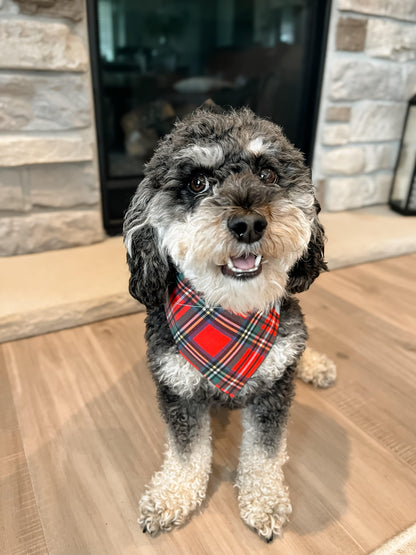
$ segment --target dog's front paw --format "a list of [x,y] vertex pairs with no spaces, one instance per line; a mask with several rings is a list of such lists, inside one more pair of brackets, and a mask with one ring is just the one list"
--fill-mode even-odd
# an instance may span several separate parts
[[172,436],[168,435],[168,442],[164,461],[160,470],[154,474],[139,503],[139,516],[138,521],[143,531],[153,535],[163,531],[168,531],[185,523],[190,515],[205,499],[206,492],[211,466],[211,444],[208,411],[200,429],[198,440],[191,444],[186,452],[179,453]]
[[139,516],[138,521],[143,531],[153,535],[170,530],[185,523],[190,513],[202,502],[202,498],[194,498],[185,491],[180,491],[166,487],[162,487],[158,489],[154,488],[148,487],[145,493],[142,497],[139,503]]
[[184,524],[190,515],[203,501],[205,496],[208,478],[208,473],[195,473],[175,468],[167,472],[165,468],[154,475],[139,503],[139,515],[138,522],[144,532],[155,535],[161,532],[166,532]]
[[243,521],[257,532],[260,537],[270,543],[276,537],[281,537],[283,527],[289,519],[292,509],[288,493],[288,488],[285,486],[281,497],[275,501],[271,501],[270,497],[266,495],[261,495],[255,499],[245,499],[240,496],[239,502],[240,506],[240,513]]
[[238,499],[241,517],[245,523],[256,531],[261,538],[269,542],[275,537],[281,537],[283,527],[289,519],[292,509],[289,496],[289,489],[285,482],[282,466],[287,462],[286,432],[282,432],[281,441],[274,454],[269,454],[257,445],[253,436],[257,431],[251,424],[250,418],[251,414],[246,412],[243,416],[244,434],[236,482],[238,489]]

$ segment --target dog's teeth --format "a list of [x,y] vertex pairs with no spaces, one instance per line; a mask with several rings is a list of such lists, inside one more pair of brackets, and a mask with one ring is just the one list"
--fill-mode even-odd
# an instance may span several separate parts
[[234,265],[231,258],[227,261],[227,266],[232,272],[241,274],[244,273],[251,273],[257,271],[259,267],[262,260],[262,256],[258,255],[255,260],[254,266],[253,267],[249,269],[245,269],[239,268],[235,266]]

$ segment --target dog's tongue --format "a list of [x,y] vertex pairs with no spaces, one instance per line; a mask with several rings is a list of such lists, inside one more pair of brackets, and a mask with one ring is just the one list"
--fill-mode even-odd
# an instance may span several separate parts
[[250,255],[246,257],[231,257],[231,261],[232,261],[234,267],[243,270],[249,270],[253,268],[254,268],[255,264],[256,258],[253,254]]

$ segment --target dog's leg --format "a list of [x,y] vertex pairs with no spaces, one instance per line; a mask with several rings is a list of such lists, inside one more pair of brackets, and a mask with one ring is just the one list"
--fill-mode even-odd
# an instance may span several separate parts
[[273,537],[281,535],[283,527],[292,511],[288,489],[284,482],[282,467],[288,459],[286,448],[286,422],[293,391],[294,369],[290,368],[285,384],[254,400],[254,402],[243,410],[243,435],[236,484],[239,489],[238,496],[241,518],[250,526],[256,530],[260,537],[268,541],[272,541]]
[[306,383],[312,383],[314,386],[322,388],[327,388],[335,382],[337,373],[335,363],[324,354],[316,351],[307,346],[301,358],[298,363],[297,370],[297,377]]
[[175,527],[183,524],[191,512],[197,508],[204,500],[211,467],[211,442],[209,408],[196,401],[183,400],[177,395],[161,394],[161,408],[168,426],[168,438],[164,462],[160,470],[154,474],[139,503],[140,515],[138,521],[144,531],[153,535],[161,531],[168,531]]

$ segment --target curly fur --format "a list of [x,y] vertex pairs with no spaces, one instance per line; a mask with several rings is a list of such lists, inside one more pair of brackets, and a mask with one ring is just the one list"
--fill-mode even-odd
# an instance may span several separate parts
[[281,537],[283,525],[287,522],[292,511],[288,488],[285,484],[282,468],[288,459],[285,433],[281,435],[281,441],[273,456],[269,456],[260,446],[256,446],[256,424],[252,422],[250,416],[246,412],[243,416],[244,432],[238,469],[236,484],[239,490],[238,499],[242,519],[248,525],[257,530],[258,534],[268,542],[275,536]]
[[336,367],[333,361],[328,358],[325,354],[316,351],[309,347],[307,347],[297,366],[297,377],[306,383],[312,383],[315,387],[326,388],[332,385],[336,379]]
[[144,531],[153,534],[163,531],[169,531],[175,526],[179,526],[186,522],[188,515],[198,507],[204,499],[211,468],[211,446],[208,413],[204,415],[199,435],[188,447],[188,452],[184,453],[178,452],[176,439],[168,434],[168,442],[165,455],[165,459],[161,469],[155,473],[152,479],[140,501],[139,507],[140,511],[140,523]]
[[[325,267],[324,257],[324,231],[318,220],[319,209],[311,179],[300,152],[289,143],[277,125],[260,119],[247,109],[222,113],[200,109],[180,123],[160,143],[146,169],[145,176],[132,200],[125,218],[124,237],[130,274],[130,293],[147,307],[146,332],[149,366],[158,389],[160,409],[168,427],[168,445],[162,469],[154,475],[140,503],[140,523],[144,530],[152,534],[183,524],[188,516],[203,500],[210,470],[211,453],[208,410],[214,404],[243,409],[243,436],[237,481],[242,519],[268,541],[279,534],[291,511],[287,488],[284,484],[282,466],[287,459],[285,428],[294,388],[296,366],[304,351],[307,335],[299,305],[291,295],[307,289]],[[208,304],[243,313],[252,310],[266,310],[278,300],[281,304],[280,323],[275,343],[266,359],[242,389],[231,399],[208,381],[179,354],[168,327],[164,311],[166,296],[178,272],[182,272]],[[225,270],[231,258],[261,257],[261,267],[251,279],[240,279]],[[267,224],[255,238],[242,240],[230,227],[231,220],[249,216]],[[327,386],[334,373],[324,374],[321,366],[316,381],[307,362],[298,371],[302,379]],[[202,174],[206,187],[196,194],[190,186],[193,176]],[[277,177],[267,183],[262,173],[265,169]]]

